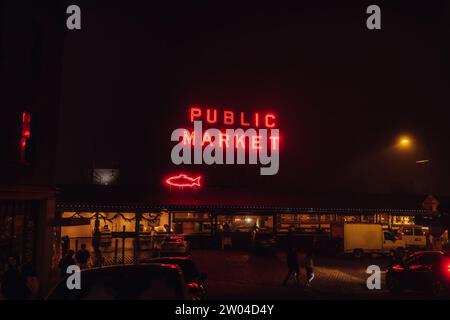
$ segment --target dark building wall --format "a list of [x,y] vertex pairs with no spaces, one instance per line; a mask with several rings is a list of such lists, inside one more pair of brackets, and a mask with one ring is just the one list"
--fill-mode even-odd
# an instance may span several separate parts
[[[62,52],[65,28],[65,8],[60,1],[5,0],[0,3],[0,171],[0,227],[4,230],[12,229],[8,236],[3,233],[0,242],[0,262],[3,263],[8,255],[13,254],[19,257],[20,262],[30,262],[34,265],[41,283],[42,295],[46,292],[51,283],[50,279],[55,265],[54,260],[58,252],[53,230],[53,221],[55,213],[55,194],[53,185],[60,99],[60,81]],[[31,113],[31,132],[25,155],[25,162],[21,158],[22,115],[24,111]],[[24,223],[8,228],[8,221],[26,221],[25,216],[33,223]],[[33,209],[26,212],[21,209],[30,207]],[[16,245],[17,239],[23,239]]]
[[[253,6],[230,6],[218,11],[213,3],[207,5],[186,3],[174,7],[169,3],[155,5],[151,2],[112,2],[105,7],[101,1],[78,1],[83,11],[82,31],[69,33],[65,47],[62,103],[64,107],[59,154],[58,184],[87,183],[87,170],[97,162],[117,161],[120,165],[122,185],[148,184],[159,188],[164,176],[174,171],[200,170],[208,184],[232,190],[236,186],[297,189],[332,192],[426,192],[425,178],[416,175],[415,155],[395,152],[389,145],[395,144],[396,135],[404,131],[413,131],[431,151],[417,157],[431,157],[437,188],[433,193],[449,193],[445,121],[440,112],[445,107],[443,91],[448,85],[442,81],[444,72],[438,72],[446,62],[441,53],[447,34],[448,16],[438,3],[430,6],[396,3],[383,5],[387,24],[381,33],[368,33],[364,26],[364,11],[358,6],[344,6],[321,1],[317,6],[301,4],[306,10],[285,6],[261,5],[256,12]],[[170,160],[170,135],[173,129],[188,125],[186,114],[187,106],[197,103],[206,106],[229,107],[241,111],[271,107],[279,114],[282,143],[279,173],[273,177],[260,177],[256,166],[174,166]],[[439,140],[434,148],[429,142]],[[303,41],[292,41],[301,35]]]
[[[53,183],[59,104],[61,57],[65,24],[64,17],[65,10],[59,1],[47,1],[43,2],[29,1],[2,1],[1,46],[1,96],[0,139],[2,148],[0,160],[0,184],[43,185],[49,185]],[[20,140],[22,121],[22,114],[25,110],[32,114],[31,123],[31,136],[27,146],[27,164],[20,163]]]

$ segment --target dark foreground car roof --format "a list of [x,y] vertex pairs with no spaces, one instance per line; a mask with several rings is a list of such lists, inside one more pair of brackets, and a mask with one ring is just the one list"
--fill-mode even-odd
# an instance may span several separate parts
[[[141,299],[145,294],[145,299],[183,299],[184,282],[181,270],[176,264],[150,263],[152,264],[125,265],[121,265],[90,269],[80,271],[81,289],[69,289],[66,284],[70,276],[63,278],[46,299],[53,300],[104,299]],[[166,296],[163,295],[165,290]],[[153,291],[155,293],[152,298]]]
[[191,256],[173,256],[169,257],[149,258],[140,261],[146,263],[161,263],[174,264],[178,265],[181,269],[185,278],[186,282],[190,282],[194,281],[199,274],[197,267],[194,262]]
[[425,254],[440,255],[444,255],[444,252],[436,250],[422,250],[420,251],[416,251],[410,254],[408,257],[412,257],[421,254]]
[[141,263],[159,263],[159,261],[169,261],[167,262],[173,261],[174,263],[177,261],[188,261],[192,260],[191,256],[171,256],[167,257],[163,257],[151,258],[146,258],[141,260]]

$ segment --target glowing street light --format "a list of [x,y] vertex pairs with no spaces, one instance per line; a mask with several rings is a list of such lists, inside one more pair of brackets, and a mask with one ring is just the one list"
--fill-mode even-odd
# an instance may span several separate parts
[[398,142],[398,146],[405,149],[410,148],[412,145],[412,139],[410,137],[406,136],[401,136]]

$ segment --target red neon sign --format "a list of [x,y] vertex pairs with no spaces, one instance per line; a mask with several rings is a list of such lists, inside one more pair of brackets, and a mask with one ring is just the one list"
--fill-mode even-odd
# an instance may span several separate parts
[[266,113],[261,115],[258,113],[251,114],[243,112],[235,112],[228,110],[226,110],[219,112],[219,110],[215,108],[208,108],[204,109],[197,106],[190,108],[189,113],[191,122],[203,120],[209,124],[218,124],[220,123],[224,125],[239,125],[242,127],[247,127],[252,126],[257,127],[264,126],[267,128],[275,128],[277,124],[276,116],[272,113]]
[[186,174],[178,174],[180,175],[169,177],[171,178],[166,179],[166,183],[170,186],[172,186],[182,188],[190,188],[201,187],[200,182],[201,176],[195,177],[195,178],[187,176]]
[[25,163],[27,162],[26,155],[27,143],[31,136],[31,125],[30,127],[31,119],[31,113],[25,111],[25,112],[22,113],[22,126],[20,142],[20,162],[24,164]]
[[[190,121],[193,125],[194,129],[178,128],[171,133],[171,140],[178,143],[172,148],[171,155],[172,163],[176,165],[185,164],[205,164],[209,165],[218,164],[255,164],[259,161],[262,166],[259,171],[261,175],[276,175],[279,168],[279,160],[280,138],[278,126],[278,117],[272,112],[250,112],[232,111],[228,109],[222,110],[212,107],[202,107],[195,105],[188,109]],[[200,186],[200,177],[195,178],[180,174],[181,175],[169,178],[166,182],[169,186],[186,187],[192,188]]]
[[[239,134],[230,135],[226,133],[221,132],[219,139],[219,146],[228,148],[231,142],[237,150],[239,148],[246,149],[246,137],[249,141],[249,149],[262,149],[261,142],[262,137],[259,135],[255,135],[247,138],[244,134],[239,135]],[[183,135],[182,140],[184,145],[188,144],[194,146],[195,146],[195,132],[189,132],[186,130]],[[207,132],[205,132],[201,140],[201,146],[209,145],[213,145],[214,141],[212,136]],[[279,145],[280,136],[269,136],[268,138],[271,143],[271,150],[276,150]]]

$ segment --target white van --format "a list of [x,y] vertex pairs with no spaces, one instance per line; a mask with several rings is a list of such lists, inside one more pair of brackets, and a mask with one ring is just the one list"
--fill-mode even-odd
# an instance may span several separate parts
[[422,226],[414,225],[410,225],[412,226],[404,226],[400,227],[399,231],[402,237],[405,241],[406,247],[409,248],[426,248],[427,246],[427,238],[423,229]]
[[405,250],[406,246],[405,241],[396,235],[394,232],[383,229],[381,224],[362,223],[345,223],[343,232],[344,242],[344,252],[353,254],[354,258],[361,258],[366,253],[373,253],[386,254],[400,250]]

